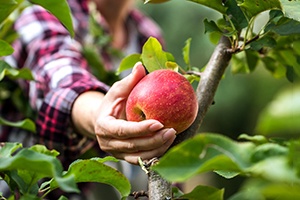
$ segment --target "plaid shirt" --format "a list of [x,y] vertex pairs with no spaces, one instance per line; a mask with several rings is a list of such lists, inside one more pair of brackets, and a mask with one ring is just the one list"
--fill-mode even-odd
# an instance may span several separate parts
[[[37,126],[38,143],[44,144],[49,148],[58,150],[64,159],[69,159],[70,162],[88,149],[95,145],[96,141],[87,138],[73,131],[70,118],[71,107],[78,95],[86,91],[93,90],[100,91],[105,93],[110,87],[95,78],[91,73],[87,62],[81,53],[82,46],[88,35],[88,24],[89,10],[87,4],[87,0],[70,0],[69,3],[73,16],[74,27],[76,36],[73,40],[67,31],[56,18],[39,6],[34,5],[25,9],[15,23],[15,29],[20,36],[13,44],[15,50],[13,55],[7,57],[6,61],[12,66],[19,68],[27,67],[31,69],[36,81],[24,82],[21,86],[28,95],[31,107],[37,111],[36,128]],[[137,10],[132,10],[128,19],[135,26],[137,33],[138,48],[140,51],[142,46],[149,36],[155,37],[162,42],[160,31],[155,23]],[[8,141],[9,133],[3,128],[0,137],[1,141]],[[111,68],[112,60],[108,57],[104,59],[106,68]],[[99,22],[100,24],[105,20],[100,18]]]

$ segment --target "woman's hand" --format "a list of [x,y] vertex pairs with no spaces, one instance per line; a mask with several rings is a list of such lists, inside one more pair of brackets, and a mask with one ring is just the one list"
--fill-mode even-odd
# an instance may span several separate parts
[[164,128],[163,124],[155,120],[146,120],[139,122],[131,122],[125,120],[125,107],[127,98],[133,88],[146,74],[145,70],[141,63],[137,63],[134,67],[132,73],[123,79],[115,83],[103,98],[99,107],[98,112],[99,114],[95,123],[95,133],[101,149],[111,154],[117,158],[123,159],[133,164],[137,164],[139,156],[143,159],[150,159],[154,157],[161,156],[169,147],[173,142],[176,136],[175,130],[171,128]]

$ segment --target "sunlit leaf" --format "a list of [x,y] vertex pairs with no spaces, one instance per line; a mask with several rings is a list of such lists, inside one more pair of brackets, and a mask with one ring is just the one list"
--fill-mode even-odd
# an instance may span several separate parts
[[[75,181],[78,183],[83,182],[95,182],[107,184],[112,186],[116,188],[120,193],[123,197],[128,196],[130,192],[131,188],[130,182],[128,180],[123,174],[115,169],[103,164],[103,162],[108,161],[112,159],[112,157],[108,157],[110,158],[104,160],[100,158],[96,158],[87,160],[79,160],[75,161],[70,165],[68,170],[65,176],[69,176],[71,175],[75,177]],[[56,188],[58,184],[54,181],[50,184],[52,189]]]
[[74,37],[74,32],[72,20],[71,13],[68,3],[66,0],[50,0],[52,1],[46,0],[30,0],[31,3],[37,4],[43,7],[50,12],[56,17],[57,17],[60,21],[67,29],[69,31],[71,36]]
[[2,40],[0,40],[0,57],[2,56],[6,56],[12,54],[14,50],[8,43]]
[[142,50],[141,58],[145,67],[146,67],[147,71],[150,72],[160,69],[165,69],[165,63],[168,61],[166,53],[162,50],[162,47],[158,40],[156,38],[150,37],[146,42],[143,47]]
[[182,52],[184,61],[187,66],[190,66],[190,51],[191,41],[192,39],[190,38],[186,40],[185,45],[183,48]]

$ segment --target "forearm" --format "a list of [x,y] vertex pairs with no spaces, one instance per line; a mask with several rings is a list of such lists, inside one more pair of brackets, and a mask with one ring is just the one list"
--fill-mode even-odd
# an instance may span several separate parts
[[75,130],[81,134],[82,134],[89,137],[95,138],[94,129],[96,121],[98,114],[98,109],[101,103],[104,96],[104,94],[100,92],[96,91],[87,91],[78,96],[75,101],[72,107],[71,114],[72,122]]

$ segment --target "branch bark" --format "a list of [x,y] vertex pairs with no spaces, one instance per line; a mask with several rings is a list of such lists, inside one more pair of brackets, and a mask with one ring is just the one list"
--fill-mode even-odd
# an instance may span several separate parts
[[[178,135],[175,141],[172,145],[173,146],[177,145],[185,140],[193,137],[198,131],[209,108],[212,104],[220,81],[231,59],[232,53],[229,51],[230,47],[230,42],[228,38],[223,36],[220,40],[213,53],[204,71],[201,75],[201,78],[196,91],[198,100],[198,113],[196,118],[194,122],[187,130],[182,133]],[[149,200],[165,200],[172,196],[171,189],[171,184],[166,181],[155,172],[150,169],[149,176],[149,189]]]
[[182,133],[178,135],[175,141],[172,146],[174,146],[189,138],[193,137],[198,131],[209,108],[212,105],[214,98],[216,92],[220,81],[231,59],[232,55],[231,51],[229,51],[231,46],[229,39],[227,37],[223,36],[220,40],[213,53],[205,69],[201,74],[201,78],[196,91],[197,96],[198,100],[198,113],[196,118],[194,122],[187,130]]

